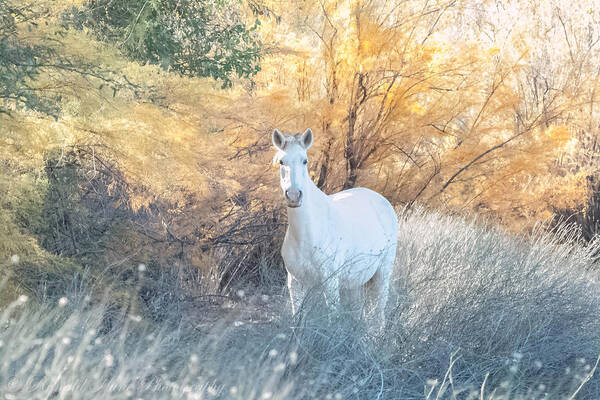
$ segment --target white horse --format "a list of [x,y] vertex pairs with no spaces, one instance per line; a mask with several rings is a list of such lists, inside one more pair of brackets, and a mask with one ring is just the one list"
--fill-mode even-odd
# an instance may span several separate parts
[[392,205],[380,194],[365,188],[356,188],[339,192],[328,196],[317,187],[309,177],[307,151],[313,143],[313,133],[309,128],[302,134],[286,135],[275,129],[271,139],[278,151],[273,161],[280,163],[280,183],[287,204],[288,226],[281,252],[288,275],[287,282],[294,314],[299,310],[308,289],[321,285],[324,289],[327,304],[336,308],[342,302],[360,304],[363,288],[369,303],[376,304],[375,313],[382,328],[384,323],[384,310],[388,299],[390,280],[396,256],[398,218]]

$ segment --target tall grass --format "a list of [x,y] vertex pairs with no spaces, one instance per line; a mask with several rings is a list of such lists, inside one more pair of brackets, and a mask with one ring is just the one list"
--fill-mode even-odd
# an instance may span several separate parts
[[[207,306],[175,296],[160,300],[162,319],[147,318],[125,308],[110,307],[111,299],[100,302],[90,298],[81,286],[61,299],[38,303],[23,298],[3,310],[0,319],[0,399],[74,399],[91,398],[114,399],[282,399],[286,398],[359,399],[461,399],[600,398],[600,382],[594,370],[600,350],[600,293],[593,256],[598,248],[579,246],[573,232],[564,227],[551,234],[539,230],[529,237],[515,237],[479,222],[415,210],[402,216],[399,237],[399,257],[393,290],[395,301],[388,309],[388,326],[382,334],[374,334],[362,323],[343,313],[331,314],[319,307],[307,309],[301,317],[291,317],[283,288],[266,282],[253,293],[232,295],[212,311],[220,318],[208,318]],[[253,317],[244,316],[252,310]]]

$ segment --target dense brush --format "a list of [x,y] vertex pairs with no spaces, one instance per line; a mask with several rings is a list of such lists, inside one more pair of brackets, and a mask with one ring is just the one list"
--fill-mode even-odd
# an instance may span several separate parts
[[[563,228],[550,235],[540,230],[527,237],[517,237],[480,222],[416,210],[404,214],[400,222],[398,263],[394,288],[396,303],[389,307],[386,331],[375,335],[363,323],[343,314],[331,315],[318,307],[305,309],[302,317],[292,317],[283,304],[283,296],[269,296],[276,317],[235,322],[224,314],[220,322],[207,326],[197,317],[202,310],[182,306],[182,298],[160,302],[165,317],[157,321],[113,308],[86,296],[80,286],[75,293],[65,293],[65,299],[38,304],[23,298],[2,311],[0,334],[0,398],[67,399],[90,398],[115,399],[214,399],[282,399],[287,398],[362,399],[499,399],[564,398],[591,399],[600,398],[600,381],[595,375],[596,361],[600,352],[600,296],[593,256],[598,249],[579,245],[573,232]],[[258,291],[277,293],[272,287],[258,287]],[[231,308],[243,309],[246,303],[241,300]],[[114,322],[108,329],[106,323],[108,317]]]

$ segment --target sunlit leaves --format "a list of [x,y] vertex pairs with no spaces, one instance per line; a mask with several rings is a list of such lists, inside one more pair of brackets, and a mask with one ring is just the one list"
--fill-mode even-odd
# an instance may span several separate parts
[[167,0],[147,1],[143,0],[125,1],[92,0],[86,3],[82,8],[75,10],[66,20],[77,27],[89,29],[101,40],[113,44],[127,56],[142,63],[156,64],[167,70],[173,70],[188,76],[210,77],[221,80],[223,87],[231,87],[233,77],[250,78],[260,70],[261,44],[255,32],[260,23],[258,19],[248,26],[239,16],[239,5],[234,1],[181,1]]

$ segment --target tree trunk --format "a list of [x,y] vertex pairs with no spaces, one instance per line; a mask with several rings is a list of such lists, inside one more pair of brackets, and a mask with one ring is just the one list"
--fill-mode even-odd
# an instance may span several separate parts
[[[326,148],[323,152],[323,158],[321,163],[320,168],[318,179],[316,184],[318,188],[322,190],[326,187],[327,183],[328,172],[329,172],[328,166],[330,162],[330,158],[331,148],[333,141],[332,136],[326,135],[329,137]],[[329,127],[325,126],[324,132],[328,133]]]
[[357,173],[358,161],[357,152],[355,146],[355,138],[356,110],[353,106],[349,112],[348,125],[348,129],[346,139],[344,156],[346,163],[346,177],[343,186],[343,190],[349,189],[354,187],[358,178]]

